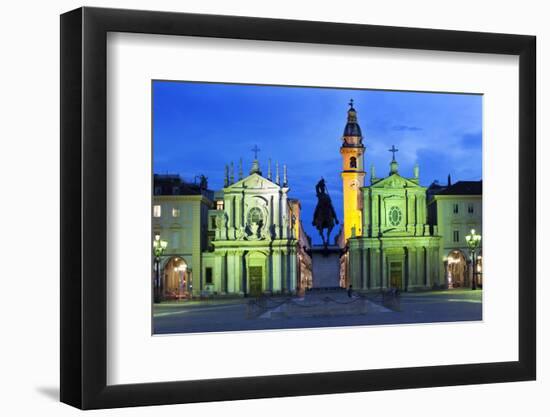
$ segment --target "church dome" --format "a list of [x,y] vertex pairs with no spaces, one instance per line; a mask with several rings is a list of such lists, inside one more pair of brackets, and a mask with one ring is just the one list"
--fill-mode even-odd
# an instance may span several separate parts
[[355,123],[352,123],[348,122],[345,127],[344,134],[344,136],[362,136],[361,130],[359,124]]
[[351,136],[362,137],[361,129],[357,121],[357,113],[353,105],[353,100],[351,100],[349,104],[350,108],[348,110],[347,123],[345,127],[343,136]]

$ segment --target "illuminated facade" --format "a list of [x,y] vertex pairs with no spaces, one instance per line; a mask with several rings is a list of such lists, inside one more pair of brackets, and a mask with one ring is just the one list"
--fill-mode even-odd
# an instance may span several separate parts
[[177,175],[154,175],[152,228],[154,235],[159,235],[161,239],[167,241],[167,247],[161,259],[161,285],[162,299],[175,299],[187,297],[192,294],[200,294],[201,286],[202,254],[208,247],[208,238],[206,234],[208,213],[213,206],[213,193],[207,189],[206,181],[198,184],[186,183]]
[[357,120],[357,113],[353,106],[353,101],[351,101],[347,117],[347,121],[342,139],[342,144],[340,148],[340,153],[342,157],[342,169],[343,205],[344,220],[343,221],[343,235],[344,241],[355,235],[361,235],[362,231],[362,208],[361,189],[364,185],[365,174],[363,161],[365,150],[361,130]]
[[344,249],[340,261],[340,286],[362,290],[380,290],[395,288],[406,291],[411,290],[470,286],[474,275],[477,283],[481,285],[481,248],[477,251],[476,266],[471,265],[471,257],[465,237],[474,228],[478,234],[482,232],[482,202],[481,181],[460,181],[453,185],[449,184],[445,187],[433,184],[429,189],[420,185],[418,164],[414,167],[412,177],[405,178],[399,174],[399,166],[394,154],[399,151],[393,145],[389,151],[393,153],[388,176],[384,178],[378,178],[372,165],[369,186],[364,186],[364,157],[365,149],[356,111],[351,102],[342,145],[340,149],[343,162],[344,229],[339,238],[339,246]]
[[[295,294],[313,286],[311,243],[302,226],[300,201],[289,198],[289,186],[285,166],[280,176],[278,163],[273,176],[270,162],[265,177],[255,156],[249,175],[244,176],[241,161],[236,180],[233,165],[226,166],[223,188],[215,192],[209,191],[204,176],[199,184],[185,184],[176,176],[155,176],[153,207],[153,231],[169,243],[161,262],[163,295],[165,299],[204,296],[279,294]],[[393,154],[387,177],[378,178],[372,166],[370,173],[370,185],[365,186],[365,149],[356,111],[351,101],[340,150],[342,160],[343,226],[337,239],[341,252],[339,264],[333,267],[340,270],[340,286],[366,291],[396,288],[404,291],[422,289],[470,286],[475,272],[481,284],[481,247],[477,253],[477,265],[472,266],[465,236],[473,229],[482,234],[482,208],[481,181],[461,181],[444,187],[432,184],[429,189],[420,185],[418,164],[413,169],[412,176],[401,176],[395,155],[398,150],[393,145],[390,150]]]
[[[301,225],[299,200],[288,199],[289,189],[285,166],[281,180],[277,165],[274,179],[269,166],[267,177],[262,176],[258,160],[254,160],[250,173],[245,178],[240,165],[236,182],[232,168],[226,168],[224,188],[214,193],[195,209],[189,208],[183,202],[199,198],[189,196],[155,195],[153,213],[157,210],[160,216],[154,223],[154,229],[163,239],[168,240],[168,247],[162,263],[163,279],[163,298],[182,298],[202,296],[246,295],[257,296],[263,294],[294,294],[311,286],[312,278],[311,273],[310,242]],[[176,226],[172,220],[162,222],[163,214],[172,213],[174,207],[179,209],[182,220]],[[173,248],[171,242],[177,242]]]
[[398,150],[393,145],[390,150],[393,154],[388,177],[377,179],[373,165],[371,169],[370,186],[364,186],[365,175],[364,164],[365,147],[361,130],[357,118],[357,113],[351,100],[341,147],[344,220],[343,230],[339,238],[340,246],[344,249],[340,264],[340,285],[346,288],[350,285],[359,290],[377,290],[394,288],[408,290],[444,287],[444,266],[441,260],[440,238],[438,234],[437,225],[430,227],[427,220],[427,201],[426,188],[419,185],[419,167],[415,166],[412,178],[406,178],[400,175],[395,154]]
[[470,287],[472,278],[475,274],[478,286],[482,284],[482,261],[481,248],[478,249],[476,259],[477,265],[473,269],[471,263],[471,253],[465,238],[473,228],[478,234],[482,234],[482,181],[459,181],[452,184],[449,177],[448,185],[444,186],[434,183],[429,187],[428,192],[430,196],[428,204],[429,222],[433,225],[437,225],[441,238],[440,251],[440,257],[444,264],[445,277],[449,287]]
[[[439,287],[443,284],[442,277],[442,264],[439,259],[440,238],[436,227],[431,228],[427,223],[426,198],[426,188],[419,185],[419,168],[415,166],[413,178],[405,178],[399,174],[395,157],[391,160],[389,175],[385,178],[377,178],[371,175],[371,185],[362,188],[363,208],[362,235],[353,236],[348,240],[349,258],[346,284],[362,290],[375,290],[395,288],[403,291]],[[396,149],[392,147],[395,156]]]

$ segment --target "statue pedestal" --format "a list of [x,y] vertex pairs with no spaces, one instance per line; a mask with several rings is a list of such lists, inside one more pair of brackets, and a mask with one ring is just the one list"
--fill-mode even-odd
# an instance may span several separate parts
[[321,245],[314,245],[311,250],[312,258],[312,284],[313,288],[340,288],[340,255],[341,251],[339,247],[330,245],[326,248]]

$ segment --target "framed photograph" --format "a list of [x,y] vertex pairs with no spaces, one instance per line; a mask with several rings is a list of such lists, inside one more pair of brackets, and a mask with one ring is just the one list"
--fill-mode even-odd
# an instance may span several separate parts
[[61,401],[83,409],[197,402],[533,380],[536,376],[536,294],[535,37],[531,36],[226,16],[93,8],[81,8],[61,15]]

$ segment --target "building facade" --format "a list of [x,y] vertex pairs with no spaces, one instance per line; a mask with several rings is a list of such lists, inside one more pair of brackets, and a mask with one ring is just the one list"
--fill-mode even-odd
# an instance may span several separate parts
[[200,184],[186,183],[177,175],[154,175],[152,228],[154,235],[159,235],[161,239],[167,241],[167,248],[161,259],[160,265],[161,277],[161,290],[164,298],[181,298],[193,295],[199,295],[204,283],[204,278],[201,274],[202,268],[202,254],[208,247],[208,241],[206,233],[207,227],[208,212],[213,206],[213,193],[207,189],[207,184],[204,178]]
[[426,188],[419,185],[418,170],[416,166],[413,178],[402,177],[398,171],[398,164],[395,158],[391,161],[389,175],[385,178],[371,178],[371,185],[362,188],[363,207],[363,221],[362,234],[356,236],[352,230],[352,237],[348,240],[349,256],[348,285],[364,290],[380,290],[394,288],[406,291],[438,287],[442,284],[441,280],[442,266],[439,260],[439,250],[440,238],[437,234],[437,227],[432,228],[427,224],[426,201]]
[[481,182],[469,182],[461,181],[453,185],[441,186],[434,184],[428,188],[420,186],[419,165],[415,166],[411,177],[401,177],[395,154],[398,150],[393,145],[390,150],[393,154],[388,176],[378,179],[372,165],[369,186],[364,186],[364,164],[365,150],[364,139],[357,118],[357,112],[351,102],[340,150],[343,165],[342,178],[344,214],[344,225],[338,241],[342,251],[340,267],[340,286],[364,290],[380,290],[395,288],[405,291],[438,288],[460,287],[470,285],[473,275],[477,274],[476,282],[481,283],[481,255],[474,268],[468,265],[471,257],[465,238],[472,228],[481,235],[482,194]]
[[472,267],[472,255],[465,238],[473,229],[478,234],[482,234],[482,181],[459,181],[451,185],[450,177],[447,186],[443,187],[437,184],[432,184],[429,190],[430,198],[428,204],[429,221],[431,225],[437,225],[441,239],[439,256],[444,265],[444,275],[449,287],[470,287],[474,276],[478,285],[482,285],[482,251],[478,249],[475,261],[476,265]]
[[[256,157],[249,172],[245,177],[241,161],[236,180],[233,165],[226,166],[224,187],[214,192],[208,189],[205,176],[196,184],[185,183],[176,175],[155,175],[153,205],[153,232],[168,244],[160,261],[163,299],[208,296],[256,296],[264,294],[291,294],[302,293],[313,286],[311,248],[311,241],[302,228],[300,202],[289,197],[290,189],[285,165],[280,176],[278,163],[273,176],[270,161],[264,177]],[[475,266],[465,238],[472,229],[482,234],[482,181],[462,181],[444,186],[434,183],[428,188],[421,186],[418,165],[413,168],[412,176],[401,176],[395,155],[398,150],[392,145],[393,155],[387,176],[378,178],[373,166],[370,171],[370,184],[365,186],[365,144],[356,111],[351,101],[340,149],[342,164],[343,225],[336,239],[341,257],[335,260],[334,270],[340,270],[339,285],[365,291],[378,291],[392,288],[407,291],[471,286],[472,281],[482,284],[482,248],[478,248]]]
[[[223,296],[227,295],[254,296],[265,294],[294,294],[312,286],[310,242],[301,225],[299,200],[288,199],[289,189],[285,166],[281,180],[277,164],[275,178],[271,176],[271,165],[265,178],[262,174],[258,161],[254,160],[249,174],[244,178],[240,164],[238,178],[235,182],[232,168],[227,168],[223,189],[213,192],[205,190],[201,194],[181,195],[181,184],[176,190],[180,194],[174,195],[174,190],[160,184],[165,178],[155,175],[155,193],[153,211],[153,229],[169,244],[162,260],[163,282],[163,298],[182,298],[202,296]],[[177,221],[169,214],[178,214]]]

